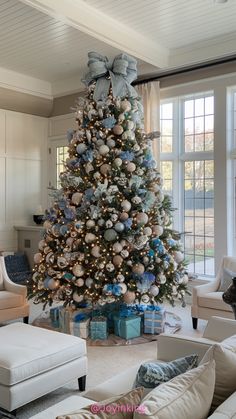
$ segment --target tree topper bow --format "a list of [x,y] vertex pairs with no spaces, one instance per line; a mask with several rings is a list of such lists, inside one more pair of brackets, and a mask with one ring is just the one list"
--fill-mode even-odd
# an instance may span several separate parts
[[96,84],[93,97],[95,101],[104,100],[108,96],[110,85],[112,86],[113,94],[114,97],[123,97],[128,96],[137,98],[138,94],[134,88],[130,83],[137,78],[137,61],[132,57],[123,53],[115,57],[113,63],[109,62],[108,58],[97,53],[93,52],[89,52],[88,55],[89,59],[88,63],[89,71],[82,81],[88,86],[92,82],[96,81]]

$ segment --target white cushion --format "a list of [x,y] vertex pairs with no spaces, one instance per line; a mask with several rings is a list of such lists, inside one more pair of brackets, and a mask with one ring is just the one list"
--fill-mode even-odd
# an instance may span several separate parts
[[24,299],[22,295],[18,294],[3,290],[4,291],[0,291],[0,310],[4,309],[8,309],[16,307],[20,307],[20,306],[24,305]]
[[207,352],[201,362],[202,363],[206,362],[210,360],[215,360],[216,366],[215,368],[216,372],[215,388],[213,400],[212,405],[213,409],[217,407],[227,399],[230,395],[236,391],[236,354],[234,350],[228,346],[224,347],[223,343],[213,345]]
[[151,391],[142,401],[141,405],[144,413],[135,412],[133,417],[136,419],[143,419],[148,417],[154,419],[189,419],[194,417],[194,419],[206,419],[209,412],[214,391],[215,377],[215,363],[213,360],[198,367],[178,376],[166,383],[162,384]]
[[0,290],[1,292],[4,288],[4,285],[2,272],[0,272]]
[[227,400],[218,407],[215,411],[208,419],[236,419],[236,393],[233,393]]
[[222,296],[223,292],[210,292],[212,293],[208,293],[203,296],[199,296],[198,299],[198,305],[201,307],[205,307],[215,309],[215,310],[232,311],[231,306],[223,302]]
[[0,383],[9,386],[30,378],[81,357],[86,354],[86,345],[85,341],[77,337],[64,334],[57,332],[36,327],[21,323],[14,323],[0,328]]

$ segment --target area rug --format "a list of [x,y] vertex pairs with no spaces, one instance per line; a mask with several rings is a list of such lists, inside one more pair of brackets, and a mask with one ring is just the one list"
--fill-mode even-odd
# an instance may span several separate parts
[[[117,336],[113,334],[110,334],[107,340],[93,340],[89,338],[86,341],[88,346],[117,346],[132,345],[143,344],[149,342],[154,341],[158,339],[158,335],[147,334],[143,334],[139,337],[126,340]],[[164,328],[163,332],[173,334],[180,330],[182,322],[180,317],[172,312],[166,311],[165,313]],[[46,311],[42,313],[41,312],[40,316],[35,319],[32,324],[35,326],[45,328],[52,330],[60,330],[53,328],[48,311]]]

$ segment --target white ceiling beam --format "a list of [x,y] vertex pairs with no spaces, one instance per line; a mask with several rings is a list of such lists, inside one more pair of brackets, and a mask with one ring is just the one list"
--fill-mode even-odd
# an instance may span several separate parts
[[44,13],[62,21],[70,26],[75,28],[97,39],[122,51],[124,51],[138,58],[159,68],[168,66],[169,50],[156,42],[151,40],[111,17],[80,0],[20,0],[24,3]]

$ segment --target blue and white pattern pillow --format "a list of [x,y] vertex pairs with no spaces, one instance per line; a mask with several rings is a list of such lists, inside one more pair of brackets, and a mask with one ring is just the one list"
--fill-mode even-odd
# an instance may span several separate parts
[[232,278],[236,277],[236,273],[231,271],[226,268],[223,268],[223,273],[220,284],[219,291],[224,292],[225,292],[230,285],[232,285]]
[[197,367],[198,363],[198,355],[193,354],[188,356],[183,357],[170,362],[158,362],[160,361],[152,362],[147,362],[141,365],[137,373],[134,385],[135,388],[142,386],[150,389],[156,387],[162,383],[166,382],[179,375],[195,367]]

